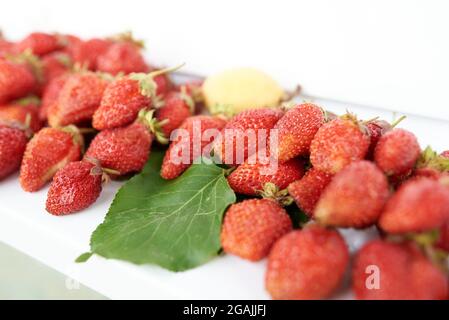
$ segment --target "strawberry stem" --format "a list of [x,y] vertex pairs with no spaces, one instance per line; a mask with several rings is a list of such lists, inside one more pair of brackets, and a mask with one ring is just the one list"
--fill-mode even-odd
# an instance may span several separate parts
[[262,191],[259,191],[259,194],[264,198],[268,199],[272,199],[279,203],[282,206],[287,206],[293,203],[293,199],[289,194],[287,189],[279,190],[279,188],[274,184],[270,182],[266,182],[264,186]]
[[173,72],[181,68],[186,64],[184,63],[182,63],[176,66],[162,69],[150,72],[148,75],[149,76],[150,76],[153,78],[160,75]]
[[403,121],[406,117],[404,114],[403,116],[399,117],[399,118],[392,122],[391,127],[392,128],[396,127],[399,123]]
[[168,123],[169,120],[167,119],[160,121],[157,120],[154,115],[155,110],[154,109],[150,110],[142,109],[139,112],[137,119],[145,125],[155,137],[158,142],[162,144],[168,144],[169,140],[165,135],[162,129],[164,125]]

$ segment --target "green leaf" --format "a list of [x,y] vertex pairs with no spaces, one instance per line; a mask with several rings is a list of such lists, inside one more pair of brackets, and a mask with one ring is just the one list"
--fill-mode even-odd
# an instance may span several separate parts
[[82,263],[87,261],[91,257],[93,253],[91,252],[87,252],[82,254],[74,261],[77,263]]
[[156,264],[173,271],[180,271],[193,268],[206,262],[215,257],[220,249],[220,231],[224,211],[230,204],[235,202],[235,194],[230,188],[223,173],[223,169],[213,164],[194,164],[181,176],[174,180],[168,181],[160,178],[160,169],[163,153],[155,150],[150,156],[150,160],[141,174],[135,176],[119,190],[103,223],[97,227],[91,238],[91,251],[104,257],[125,260],[138,264]]

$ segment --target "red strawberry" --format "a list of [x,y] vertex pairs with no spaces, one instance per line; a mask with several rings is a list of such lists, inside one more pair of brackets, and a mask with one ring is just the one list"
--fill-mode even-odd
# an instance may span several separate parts
[[446,275],[437,267],[435,266],[410,243],[391,243],[381,240],[374,240],[365,245],[357,254],[352,272],[353,290],[357,299],[364,300],[385,300],[422,299],[426,300],[443,299],[447,299],[449,294],[448,284]]
[[80,38],[74,35],[68,34],[61,34],[63,35],[58,35],[59,39],[59,40],[62,45],[63,46],[62,51],[66,53],[71,57],[73,57],[73,52],[74,48],[78,46],[79,44],[83,42]]
[[221,134],[214,146],[214,150],[223,163],[230,165],[236,165],[241,164],[250,156],[258,151],[267,149],[267,142],[270,136],[271,130],[283,115],[283,111],[265,108],[267,109],[256,109],[244,111],[238,114],[228,121]]
[[265,279],[265,286],[273,299],[295,299],[299,300],[327,298],[336,291],[341,283],[349,261],[349,254],[348,249],[343,239],[337,231],[328,229],[312,223],[303,229],[290,232],[275,243],[269,255],[268,264]]
[[442,157],[449,158],[449,150],[447,150],[443,152],[441,154]]
[[389,188],[387,180],[383,173],[373,163],[363,160],[352,163],[336,174],[332,180],[323,192],[320,199],[317,204],[314,213],[314,218],[321,223],[328,226],[360,228],[364,228],[376,223],[389,196]]
[[168,94],[172,89],[172,84],[167,74],[163,73],[161,74],[157,74],[161,72],[166,72],[167,69],[158,69],[158,70],[151,71],[157,76],[154,76],[154,81],[156,85],[156,88],[155,93],[158,98],[164,98],[166,94]]
[[79,160],[81,154],[82,136],[77,132],[76,128],[68,127],[62,129],[50,128],[44,128],[37,133],[30,141],[27,145],[20,170],[20,184],[25,191],[32,192],[36,191],[43,187],[46,183],[51,180],[54,174],[61,168],[70,162]]
[[48,84],[52,80],[67,72],[72,65],[72,61],[68,54],[58,51],[53,53],[52,53],[45,56],[41,59],[43,76],[45,84]]
[[39,56],[43,56],[44,55],[62,48],[62,43],[57,35],[38,32],[34,32],[36,33],[32,33],[22,40],[16,44],[15,48],[17,52],[23,52],[26,50],[31,50],[32,53]]
[[2,37],[1,33],[0,32],[0,58],[2,58],[14,52],[14,43],[8,41]]
[[165,137],[169,138],[172,131],[180,127],[180,126],[188,117],[192,116],[195,107],[193,99],[189,95],[173,91],[168,93],[164,99],[163,106],[157,109],[155,115],[156,119],[162,124],[161,129]]
[[25,133],[20,129],[7,126],[0,124],[0,180],[4,179],[5,177],[19,169],[26,146],[28,139]]
[[38,98],[25,98],[0,107],[0,121],[4,124],[10,125],[19,124],[22,128],[29,127],[33,133],[39,131],[42,125],[38,115],[39,111],[38,102],[39,104]]
[[279,130],[278,135],[278,147],[277,154],[280,161],[286,161],[295,157],[298,156],[308,155],[312,141],[319,128],[325,123],[325,114],[321,108],[311,103],[306,103],[298,105],[287,111],[283,117],[278,122],[274,128]]
[[274,172],[270,172],[270,166],[274,164],[262,164],[257,158],[258,154],[257,153],[250,157],[249,157],[247,161],[236,168],[227,178],[230,186],[235,192],[251,196],[257,195],[263,190],[266,183],[270,182],[280,189],[284,189],[291,183],[299,179],[301,179],[304,174],[304,165],[302,161],[298,159],[293,159],[283,163],[278,163],[277,167],[273,167]]
[[390,124],[387,122],[383,120],[374,120],[366,123],[366,127],[368,131],[368,134],[370,138],[370,145],[366,158],[372,160],[374,156],[374,151],[377,144],[382,135],[383,135],[387,132],[392,128]]
[[145,124],[140,121],[136,122],[125,127],[104,130],[97,134],[91,143],[84,157],[94,158],[98,160],[102,166],[118,171],[121,176],[129,173],[141,171],[148,159],[153,139],[153,135]]
[[87,41],[75,42],[69,51],[71,54],[74,61],[83,66],[86,66],[90,70],[97,70],[97,65],[98,57],[106,52],[113,43],[111,40],[94,38]]
[[382,136],[376,146],[374,154],[374,159],[377,165],[389,176],[401,176],[408,175],[416,164],[420,154],[420,147],[416,138],[412,133],[402,129],[393,129]]
[[431,178],[435,180],[438,180],[444,177],[449,177],[449,159],[442,155],[438,155],[429,145],[421,154],[416,164],[416,167],[411,178],[409,179],[418,179],[424,177]]
[[213,142],[216,137],[215,135],[209,136],[204,134],[211,129],[217,133],[225,126],[226,121],[218,117],[202,115],[187,118],[177,130],[177,134],[172,141],[164,157],[161,170],[161,177],[165,179],[174,179],[183,173],[186,169],[190,167],[194,160],[204,153],[207,153],[206,147],[210,146],[210,143]]
[[143,95],[138,81],[132,79],[128,77],[124,77],[111,82],[106,88],[100,103],[100,105],[94,114],[92,123],[94,128],[98,130],[110,129],[124,126],[133,122],[136,118],[140,110],[152,106],[151,95]]
[[[422,178],[418,180],[413,180],[405,182],[389,200],[379,220],[379,225],[385,232],[392,233],[399,233],[420,232],[440,228],[449,218],[449,189],[445,187],[437,181],[427,178]],[[363,180],[365,184],[367,180]]]
[[439,232],[440,232],[439,236],[439,240],[437,244],[437,248],[438,247],[448,252],[449,252],[449,221],[448,221],[440,228]]
[[97,108],[99,107],[107,82],[104,78],[97,74],[90,72],[84,72],[71,75],[66,81],[58,96],[57,101],[48,108],[47,112],[49,124],[54,127],[64,126],[70,124],[78,124],[86,121],[90,121]]
[[41,106],[39,112],[39,117],[41,121],[47,121],[47,116],[48,110],[52,104],[56,103],[60,93],[71,73],[65,73],[51,80],[45,87],[43,91],[42,97],[42,101]]
[[107,50],[102,54],[98,56],[97,63],[97,70],[115,75],[121,72],[125,74],[136,72],[148,72],[149,68],[144,59],[141,52],[141,47],[132,42],[124,41],[118,41],[109,46]]
[[124,126],[129,124],[135,120],[140,110],[149,108],[154,106],[159,92],[163,88],[159,86],[156,80],[162,73],[169,72],[177,68],[159,70],[148,74],[138,73],[120,78],[110,83],[105,90],[99,107],[96,111],[93,117],[93,127],[99,130],[109,129]]
[[370,140],[368,136],[364,131],[359,122],[350,115],[343,119],[338,118],[325,124],[319,129],[312,142],[310,149],[310,160],[313,166],[317,169],[331,174],[335,174],[352,162],[358,160],[362,160],[366,156],[370,144]]
[[193,81],[189,81],[177,86],[176,90],[180,92],[184,92],[190,96],[191,96],[195,103],[198,103],[203,102],[202,89],[203,81],[201,80],[191,80]]
[[46,210],[53,215],[63,215],[72,213],[83,210],[93,204],[100,195],[102,188],[102,172],[101,168],[87,161],[77,161],[69,163],[56,172],[48,192],[46,203]]
[[225,252],[252,261],[257,261],[262,259],[267,256],[273,244],[282,236],[292,230],[292,223],[288,214],[280,205],[273,200],[269,199],[250,199],[233,205],[227,210],[221,232],[221,243]]
[[310,168],[306,173],[303,178],[292,183],[288,186],[288,190],[289,194],[293,197],[297,205],[310,217],[312,216],[315,208],[316,204],[320,198],[323,191],[326,187],[332,180],[332,175],[325,173],[314,168]]
[[5,59],[0,58],[0,105],[14,99],[19,98],[31,93],[35,90],[37,83],[35,78],[33,74],[25,64],[20,64],[11,62]]

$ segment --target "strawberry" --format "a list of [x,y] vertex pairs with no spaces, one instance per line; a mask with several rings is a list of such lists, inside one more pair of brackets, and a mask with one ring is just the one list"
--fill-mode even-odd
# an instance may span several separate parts
[[315,208],[316,204],[320,198],[323,191],[326,187],[332,180],[332,175],[318,170],[314,168],[310,168],[306,173],[302,179],[292,182],[288,187],[288,191],[295,201],[298,206],[310,217],[312,216]]
[[135,120],[140,110],[152,106],[151,94],[147,95],[142,95],[139,82],[129,77],[123,77],[112,82],[106,87],[98,109],[94,112],[92,124],[95,129],[100,130],[110,129],[127,125]]
[[14,43],[11,42],[7,40],[2,37],[1,32],[0,34],[0,58],[3,58],[13,53],[14,51]]
[[382,172],[371,162],[363,160],[352,163],[336,174],[332,180],[323,192],[320,199],[317,204],[314,213],[314,218],[319,222],[327,226],[360,228],[364,228],[376,223],[389,196],[389,190],[388,181]]
[[281,118],[284,112],[277,110],[265,108],[261,109],[254,109],[241,112],[228,121],[221,134],[214,146],[214,150],[218,155],[222,162],[229,165],[236,165],[241,164],[250,156],[259,150],[265,150],[267,147],[267,142],[270,136],[270,131]]
[[416,167],[410,179],[418,179],[422,177],[426,177],[438,180],[444,177],[449,177],[449,159],[442,155],[438,155],[429,145],[421,154],[416,164]]
[[4,179],[5,177],[19,169],[26,146],[28,139],[25,133],[20,129],[0,124],[0,180]]
[[46,203],[46,210],[53,215],[64,215],[80,211],[88,207],[96,201],[100,194],[102,189],[102,172],[101,168],[90,162],[86,161],[76,161],[67,164],[56,172],[50,187],[48,191]]
[[389,200],[386,205],[379,220],[379,225],[385,232],[397,234],[415,232],[420,232],[440,228],[445,222],[449,220],[449,189],[444,186],[437,181],[429,178],[422,178],[418,180],[413,180],[405,182]]
[[22,64],[14,63],[0,57],[0,105],[14,99],[19,98],[31,93],[35,90],[37,83],[35,77],[26,64]]
[[167,74],[163,73],[162,72],[161,74],[162,70],[166,70],[168,69],[156,69],[158,70],[153,70],[152,73],[156,74],[153,79],[156,86],[155,95],[159,98],[164,98],[166,94],[167,94],[171,91],[173,86],[172,83]]
[[438,247],[448,252],[449,252],[449,221],[448,221],[440,228],[439,233],[439,239],[437,243],[437,247]]
[[233,205],[227,210],[221,232],[221,242],[223,249],[226,253],[232,254],[251,261],[257,261],[262,259],[267,256],[273,244],[282,236],[292,230],[292,223],[288,214],[280,205],[273,200],[269,199],[250,199]]
[[412,133],[403,129],[393,129],[382,136],[377,143],[374,154],[374,159],[377,165],[389,176],[402,176],[407,175],[411,172],[417,161],[420,154],[420,147],[416,138]]
[[445,150],[447,151],[444,151],[439,155],[446,158],[449,158],[449,150]]
[[190,96],[191,96],[195,103],[199,103],[203,102],[202,90],[203,80],[191,80],[189,81],[177,86],[176,87],[175,89],[180,92],[184,92]]
[[148,72],[149,68],[144,59],[141,53],[141,47],[132,42],[126,41],[118,41],[109,46],[105,52],[97,57],[97,70],[115,75],[119,73],[129,74],[130,73]]
[[56,103],[60,93],[71,73],[64,73],[57,77],[50,80],[44,88],[42,95],[42,101],[41,106],[39,112],[39,117],[41,121],[47,121],[48,110],[52,104]]
[[161,127],[162,132],[165,137],[169,138],[172,131],[178,128],[184,121],[184,120],[193,115],[195,107],[193,99],[187,94],[181,93],[174,91],[170,91],[164,99],[163,106],[159,107],[156,111],[155,116],[158,121],[163,124]]
[[29,98],[25,98],[0,107],[0,121],[4,124],[11,125],[18,124],[24,128],[29,127],[33,133],[39,131],[42,125],[38,115],[39,111],[39,99],[31,97]]
[[304,229],[292,231],[277,241],[272,248],[269,255],[267,269],[265,276],[265,285],[272,298],[277,300],[292,299],[301,300],[326,298],[336,291],[341,283],[349,261],[349,254],[348,249],[343,239],[337,231],[325,228],[315,224],[309,224]]
[[69,51],[74,61],[80,65],[85,67],[90,70],[97,70],[97,65],[98,57],[106,52],[113,43],[111,40],[94,38],[86,41],[76,42],[75,41]]
[[310,160],[313,166],[317,169],[331,174],[335,174],[341,170],[351,162],[364,159],[368,151],[370,143],[370,138],[357,120],[350,114],[340,118],[335,119],[323,125],[318,131],[311,144],[310,151]]
[[76,161],[80,158],[83,140],[76,128],[72,127],[66,127],[61,129],[51,128],[44,128],[34,135],[34,136],[27,145],[20,170],[20,184],[25,191],[32,192],[36,191],[43,187],[49,181],[50,181],[55,173],[69,162]]
[[44,56],[41,60],[43,76],[45,85],[49,83],[52,79],[56,78],[65,73],[70,69],[72,65],[72,61],[69,55],[61,51],[57,51],[50,54]]
[[277,164],[277,168],[273,168],[274,172],[268,172],[270,164],[262,164],[257,158],[258,154],[256,153],[245,162],[237,167],[227,178],[230,186],[235,192],[246,195],[253,196],[258,195],[263,190],[266,183],[270,182],[280,189],[284,189],[291,183],[299,179],[301,179],[304,173],[304,163],[298,159],[293,159],[286,162]]
[[278,159],[282,162],[293,158],[297,156],[301,156],[308,155],[312,141],[319,128],[325,123],[325,114],[321,108],[311,103],[305,103],[296,106],[287,111],[283,117],[278,121],[274,128],[278,130],[278,142],[277,153]]
[[157,84],[156,79],[164,73],[169,72],[177,68],[159,70],[148,74],[138,73],[132,74],[118,79],[110,83],[105,90],[100,105],[94,114],[93,119],[93,127],[99,130],[110,129],[127,125],[134,121],[141,109],[153,107],[157,96],[161,87]]
[[73,51],[76,46],[83,42],[80,38],[74,35],[70,34],[58,34],[59,42],[60,42],[62,46],[62,51],[66,53],[71,57],[73,57]]
[[55,103],[51,104],[47,111],[48,121],[51,127],[55,127],[64,126],[70,124],[78,124],[83,122],[90,121],[97,108],[99,107],[107,82],[104,78],[97,74],[90,72],[80,72],[82,73],[73,74],[67,79],[62,88]]
[[200,115],[198,116],[193,116],[186,119],[177,130],[177,134],[172,140],[163,160],[161,171],[161,177],[165,179],[174,179],[183,173],[186,169],[190,167],[194,160],[204,153],[207,153],[206,147],[210,145],[210,143],[214,141],[215,136],[207,136],[203,134],[211,129],[218,132],[225,126],[226,121],[221,118],[212,116]]
[[32,33],[22,40],[16,44],[15,49],[18,52],[23,52],[29,49],[34,55],[42,56],[62,48],[62,44],[58,36],[53,34],[49,34],[40,32]]
[[375,119],[377,120],[368,121],[366,124],[366,128],[368,132],[368,134],[370,138],[370,144],[368,152],[366,158],[372,160],[374,156],[374,151],[377,144],[381,136],[383,135],[391,129],[391,125],[387,122],[383,120],[379,120]]
[[150,150],[154,136],[150,131],[145,123],[137,121],[125,127],[104,130],[97,134],[91,143],[84,157],[94,158],[98,160],[102,166],[118,171],[118,175],[124,175],[129,173],[138,172],[142,170],[149,156]]
[[410,243],[392,243],[382,240],[374,240],[366,244],[357,254],[352,271],[352,282],[353,290],[357,299],[364,300],[387,300],[422,299],[426,300],[443,299],[447,299],[449,294],[448,284],[446,275],[436,266],[431,263],[420,251]]

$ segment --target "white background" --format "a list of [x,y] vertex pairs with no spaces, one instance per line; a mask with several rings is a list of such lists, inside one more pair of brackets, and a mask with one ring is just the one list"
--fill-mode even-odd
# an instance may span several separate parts
[[435,117],[449,120],[449,100],[447,87],[449,83],[449,1],[322,1],[193,1],[145,1],[141,0],[99,1],[54,1],[48,0],[30,1],[16,0],[3,3],[0,10],[0,27],[8,35],[16,39],[35,29],[50,31],[71,32],[84,36],[107,35],[126,30],[133,30],[136,36],[146,39],[149,59],[169,66],[185,61],[187,70],[206,74],[236,66],[254,66],[267,71],[288,88],[300,83],[307,94]]

